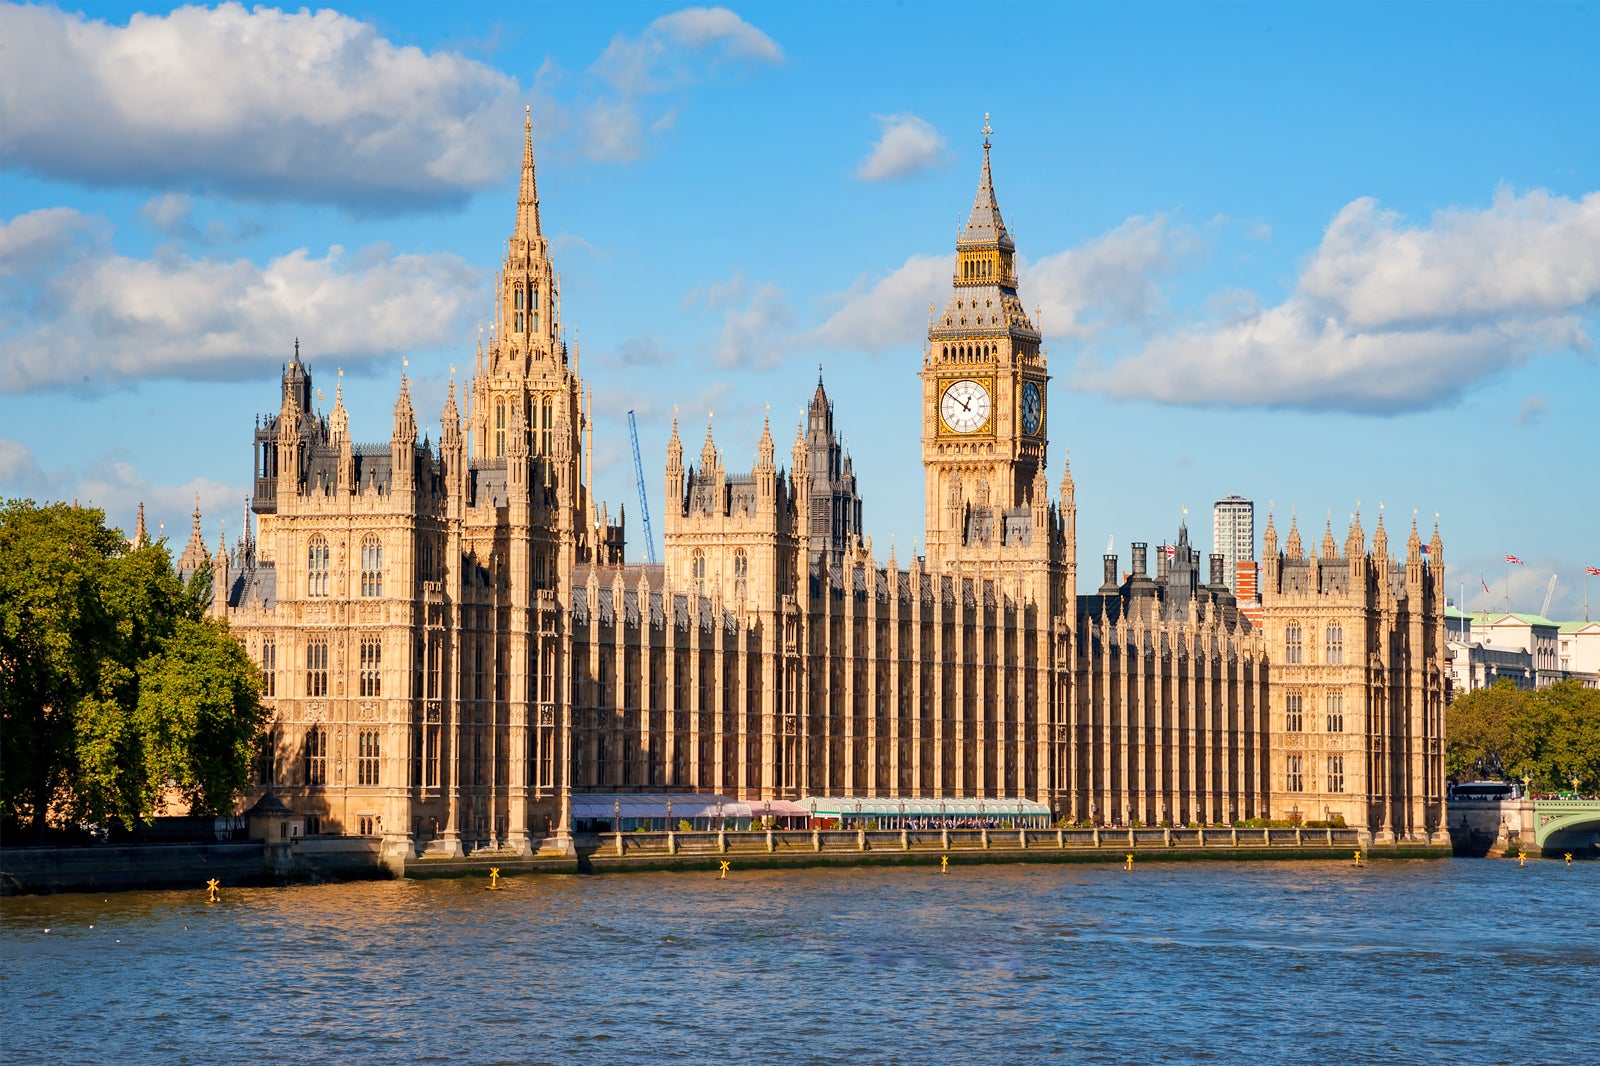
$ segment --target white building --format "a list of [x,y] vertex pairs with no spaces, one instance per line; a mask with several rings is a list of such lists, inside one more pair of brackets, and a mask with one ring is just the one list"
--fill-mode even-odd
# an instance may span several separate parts
[[1253,515],[1253,502],[1237,495],[1230,495],[1214,503],[1213,518],[1213,552],[1223,557],[1225,578],[1231,591],[1239,593],[1236,563],[1255,559]]

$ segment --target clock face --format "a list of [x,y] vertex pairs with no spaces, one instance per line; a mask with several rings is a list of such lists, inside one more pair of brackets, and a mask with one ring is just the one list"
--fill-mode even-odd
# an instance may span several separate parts
[[1036,383],[1028,382],[1023,387],[1021,406],[1021,421],[1024,432],[1031,435],[1037,433],[1040,427],[1042,406],[1040,391]]
[[953,382],[945,391],[941,403],[941,414],[944,421],[951,430],[960,433],[971,433],[980,429],[988,422],[991,403],[989,393],[980,382],[969,379]]

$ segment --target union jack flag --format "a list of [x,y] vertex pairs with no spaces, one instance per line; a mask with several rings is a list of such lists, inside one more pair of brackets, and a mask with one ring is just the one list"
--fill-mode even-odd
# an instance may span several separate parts
[[1585,567],[1587,575],[1600,576],[1600,569],[1592,566],[1587,566]]
[[1514,555],[1508,554],[1504,556],[1507,564],[1523,565],[1523,561]]

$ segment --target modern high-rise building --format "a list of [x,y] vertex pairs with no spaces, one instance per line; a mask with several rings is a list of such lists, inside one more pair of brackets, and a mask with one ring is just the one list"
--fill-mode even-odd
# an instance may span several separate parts
[[1237,495],[1230,495],[1215,502],[1213,513],[1213,553],[1223,556],[1224,572],[1229,589],[1238,594],[1236,564],[1255,558],[1253,514],[1253,502]]
[[1320,551],[1305,552],[1293,523],[1282,552],[1269,517],[1254,619],[1224,584],[1254,546],[1250,503],[1208,560],[1182,530],[1148,574],[1148,541],[1135,542],[1128,575],[1108,553],[1099,588],[1078,592],[1075,483],[1064,457],[1048,468],[1049,378],[1043,340],[1019,296],[1014,244],[995,199],[987,140],[972,216],[956,242],[949,300],[902,369],[905,392],[919,399],[927,524],[924,555],[878,557],[862,531],[862,502],[821,381],[784,462],[766,425],[749,467],[716,447],[710,424],[696,456],[674,426],[665,451],[664,565],[627,562],[622,520],[593,495],[591,392],[564,340],[557,280],[542,230],[530,131],[525,130],[520,194],[498,286],[495,324],[462,388],[452,383],[435,436],[422,433],[403,377],[388,444],[355,444],[341,389],[324,414],[298,351],[254,436],[254,495],[239,544],[208,556],[196,530],[189,564],[211,563],[216,605],[262,667],[272,721],[257,769],[256,796],[270,788],[309,831],[374,837],[391,864],[419,855],[518,854],[567,845],[597,809],[608,820],[628,800],[686,811],[695,797],[798,806],[817,796],[893,800],[909,814],[958,800],[1095,824],[1225,823],[1252,818],[1340,819],[1380,840],[1443,840],[1443,546],[1436,529],[1426,552],[1414,522],[1402,558],[1392,559],[1381,518],[1370,543],[1356,518],[1341,549],[1326,528]]

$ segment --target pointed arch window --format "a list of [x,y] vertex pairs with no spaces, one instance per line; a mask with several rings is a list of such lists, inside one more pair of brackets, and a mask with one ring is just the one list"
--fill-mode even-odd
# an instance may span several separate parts
[[520,286],[515,289],[514,296],[514,308],[519,311],[524,309],[525,290]]
[[361,596],[366,597],[381,597],[383,593],[383,552],[381,542],[377,535],[369,534],[363,540],[361,546]]
[[506,411],[504,401],[497,401],[495,408],[495,449],[494,453],[496,457],[504,457],[506,450]]
[[701,549],[695,549],[692,556],[692,578],[698,591],[702,588],[705,579],[706,567],[705,552]]
[[1285,661],[1289,664],[1299,664],[1303,662],[1303,633],[1299,623],[1290,623],[1285,629]]
[[742,597],[746,594],[749,562],[745,548],[739,548],[735,550],[733,562],[733,571],[736,596]]
[[328,643],[326,637],[315,637],[308,642],[306,652],[306,696],[311,697],[327,696],[328,688]]
[[327,741],[326,732],[322,726],[314,724],[306,734],[304,761],[304,780],[307,785],[321,785],[326,783],[326,761]]
[[1326,662],[1330,664],[1341,664],[1343,660],[1343,643],[1342,626],[1338,623],[1332,623],[1327,627],[1326,636]]
[[375,636],[362,637],[359,647],[359,692],[362,697],[374,697],[381,696],[382,659],[382,648],[381,639]]
[[308,583],[307,592],[309,597],[326,597],[329,593],[329,549],[326,539],[319,535],[311,537],[308,547]]

